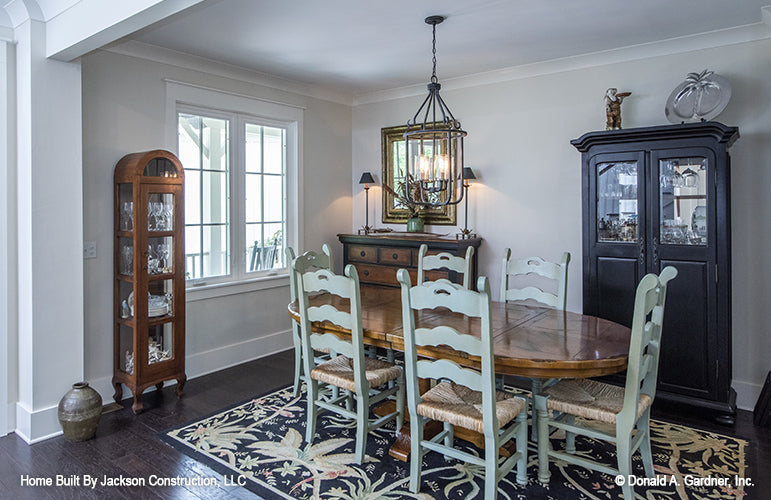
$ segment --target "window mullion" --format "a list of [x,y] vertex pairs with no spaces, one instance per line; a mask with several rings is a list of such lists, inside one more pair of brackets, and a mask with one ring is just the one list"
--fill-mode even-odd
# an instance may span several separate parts
[[231,174],[231,197],[229,201],[231,210],[231,242],[232,248],[231,252],[232,274],[236,279],[242,279],[246,276],[245,247],[245,146],[245,124],[242,116],[237,114],[234,117],[234,133],[232,134],[231,149],[233,156],[231,163],[232,167]]

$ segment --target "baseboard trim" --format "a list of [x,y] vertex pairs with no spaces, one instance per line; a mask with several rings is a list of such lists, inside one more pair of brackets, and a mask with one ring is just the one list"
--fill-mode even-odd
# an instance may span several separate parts
[[[185,370],[188,380],[202,376],[283,351],[293,346],[291,328],[264,336],[202,352],[188,355],[185,361]],[[105,404],[113,400],[114,389],[112,385],[112,375],[89,380],[89,385],[100,393]],[[130,390],[124,386],[124,399],[127,395],[132,396]],[[177,381],[171,380],[166,382],[165,386],[175,385]],[[146,394],[155,390],[154,386],[145,390]]]
[[15,433],[21,437],[28,444],[34,444],[62,434],[62,430],[58,420],[58,405],[45,408],[35,411],[30,410],[20,403],[16,403],[16,426]]
[[737,394],[737,407],[740,409],[752,412],[759,397],[762,389],[762,384],[758,384],[733,380],[732,385]]

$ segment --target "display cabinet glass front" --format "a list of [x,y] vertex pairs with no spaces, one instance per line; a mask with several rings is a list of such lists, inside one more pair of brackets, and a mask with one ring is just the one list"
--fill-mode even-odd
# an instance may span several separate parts
[[636,242],[638,238],[638,169],[637,162],[604,162],[597,164],[597,233],[599,242]]

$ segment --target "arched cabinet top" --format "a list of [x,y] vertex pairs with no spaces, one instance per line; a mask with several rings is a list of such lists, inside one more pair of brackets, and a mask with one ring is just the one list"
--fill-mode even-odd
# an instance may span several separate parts
[[129,154],[123,157],[116,165],[114,175],[115,183],[143,182],[173,184],[184,184],[184,172],[182,164],[174,154],[167,150],[154,150]]

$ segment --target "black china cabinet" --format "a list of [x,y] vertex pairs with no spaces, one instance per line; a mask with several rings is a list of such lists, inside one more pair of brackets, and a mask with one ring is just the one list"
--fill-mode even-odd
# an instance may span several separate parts
[[713,412],[717,420],[732,424],[736,410],[736,395],[731,386],[730,158],[727,150],[739,136],[738,129],[715,122],[694,123],[620,130],[590,132],[571,142],[582,154],[583,222],[583,312],[630,326],[637,282],[648,272],[657,273],[669,264],[676,267],[679,275],[670,284],[667,297],[656,400],[690,406]]

